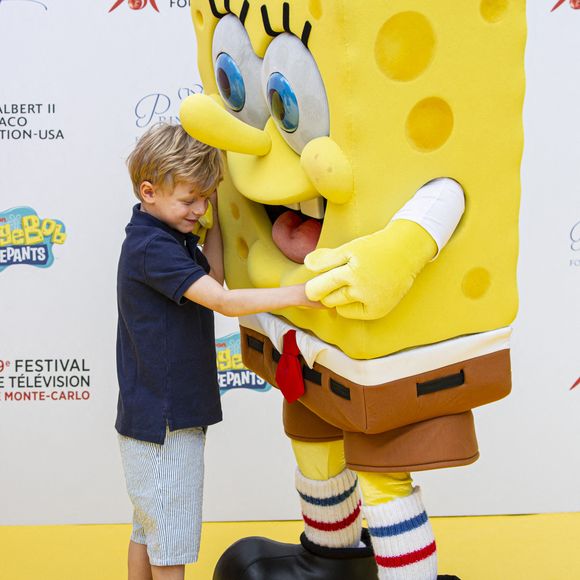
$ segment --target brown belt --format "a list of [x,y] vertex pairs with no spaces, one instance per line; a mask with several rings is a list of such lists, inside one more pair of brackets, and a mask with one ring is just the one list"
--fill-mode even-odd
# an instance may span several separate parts
[[[379,433],[380,447],[384,442],[384,434],[390,433],[389,438],[402,429],[406,437],[416,445],[417,429],[422,429],[421,440],[428,436],[428,431],[437,432],[444,465],[434,456],[424,463],[419,459],[412,461],[414,469],[432,468],[416,466],[427,463],[433,467],[468,463],[477,458],[477,448],[472,418],[460,419],[461,414],[470,414],[470,409],[504,398],[511,391],[511,373],[509,348],[426,372],[382,384],[367,386],[350,381],[316,362],[311,370],[301,359],[306,390],[300,401],[285,406],[285,425],[287,434],[293,438],[305,440],[326,440],[340,438],[344,432],[354,436],[373,436],[376,444]],[[280,355],[267,337],[251,329],[241,327],[241,345],[244,364],[275,387],[275,372]],[[471,442],[468,449],[455,450],[451,455],[473,453],[471,458],[447,457],[450,445],[458,446],[450,440],[461,436],[462,429]],[[441,444],[442,419],[449,423],[451,415],[454,428],[447,429],[449,444]],[[313,417],[311,421],[306,420],[301,404],[323,422],[317,425]],[[300,423],[312,425],[303,428]]]

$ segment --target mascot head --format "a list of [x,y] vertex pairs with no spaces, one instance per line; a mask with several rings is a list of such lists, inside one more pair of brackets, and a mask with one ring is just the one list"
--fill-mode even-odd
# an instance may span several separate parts
[[356,358],[373,358],[406,348],[510,324],[518,307],[515,281],[519,195],[519,165],[523,143],[521,117],[524,82],[525,4],[523,0],[441,0],[437,2],[302,0],[192,0],[191,6],[198,46],[198,63],[206,95],[191,96],[182,104],[181,121],[190,135],[226,151],[229,176],[220,190],[220,215],[224,233],[227,282],[230,287],[271,287],[306,281],[314,275],[304,266],[304,257],[315,248],[333,248],[382,229],[423,184],[437,177],[450,176],[463,186],[467,209],[455,234],[436,261],[428,264],[404,299],[386,317],[365,321],[342,317],[336,310],[314,311],[287,309],[278,313]]

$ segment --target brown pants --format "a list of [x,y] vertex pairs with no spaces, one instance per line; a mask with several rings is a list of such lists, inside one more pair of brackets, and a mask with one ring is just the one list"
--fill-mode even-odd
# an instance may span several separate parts
[[[511,374],[509,348],[497,352],[453,364],[428,372],[378,385],[366,386],[349,381],[315,362],[312,370],[302,362],[305,392],[298,402],[284,404],[284,425],[286,434],[292,439],[310,442],[320,442],[344,439],[345,456],[348,468],[363,471],[392,472],[416,471],[463,465],[476,461],[479,455],[471,409],[507,396],[511,389]],[[241,326],[243,364],[276,387],[275,374],[280,355],[266,336]]]

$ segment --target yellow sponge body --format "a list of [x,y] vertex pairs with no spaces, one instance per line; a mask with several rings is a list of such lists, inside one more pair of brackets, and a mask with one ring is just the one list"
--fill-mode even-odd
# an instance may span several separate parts
[[[342,318],[335,310],[319,311],[288,309],[278,313],[354,358],[368,359],[458,336],[509,326],[515,316],[518,305],[516,279],[521,158],[523,145],[522,110],[524,90],[525,0],[439,0],[433,3],[417,0],[305,0],[289,2],[289,27],[299,37],[307,21],[312,26],[307,44],[318,66],[325,86],[330,110],[330,136],[351,162],[355,192],[345,204],[328,204],[318,247],[332,248],[384,228],[394,214],[430,179],[445,176],[454,178],[465,188],[466,211],[451,240],[436,259],[425,267],[406,296],[388,315],[378,320],[364,321]],[[227,283],[231,288],[285,284],[311,278],[304,268],[287,260],[271,242],[271,225],[262,206],[243,197],[227,177],[220,191],[220,218],[224,236]],[[197,37],[199,67],[206,93],[217,93],[211,54],[212,33],[218,21],[208,0],[191,1]],[[251,1],[248,5],[244,24],[256,54],[262,58],[272,37],[265,32],[260,7],[266,5],[273,30],[283,31],[283,0]],[[231,170],[250,171],[247,156],[230,153],[227,160]],[[245,3],[236,0],[226,3],[216,0],[214,9],[239,15]],[[275,177],[283,181],[286,169],[280,166]]]

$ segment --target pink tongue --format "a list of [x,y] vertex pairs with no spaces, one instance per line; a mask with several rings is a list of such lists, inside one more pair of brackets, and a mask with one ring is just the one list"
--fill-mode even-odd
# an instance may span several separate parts
[[287,211],[278,217],[272,228],[272,239],[276,245],[286,257],[295,262],[302,264],[306,255],[315,249],[319,239],[321,230],[321,223],[314,219],[308,219],[304,221],[298,214],[292,211]]

